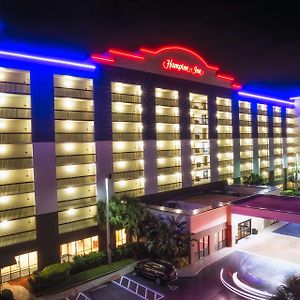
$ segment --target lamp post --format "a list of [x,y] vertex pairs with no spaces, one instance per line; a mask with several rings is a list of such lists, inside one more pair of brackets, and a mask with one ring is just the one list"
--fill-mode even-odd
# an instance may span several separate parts
[[108,264],[111,264],[111,253],[110,230],[109,213],[109,192],[108,187],[109,189],[108,181],[110,176],[105,178],[105,182],[106,200],[106,236],[107,254]]

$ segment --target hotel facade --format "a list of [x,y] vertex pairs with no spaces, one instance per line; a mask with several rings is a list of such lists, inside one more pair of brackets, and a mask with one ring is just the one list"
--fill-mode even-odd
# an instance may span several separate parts
[[[296,149],[297,127],[293,102],[255,95],[242,90],[240,85],[230,76],[222,74],[218,67],[209,65],[198,53],[184,47],[173,46],[152,50],[143,48],[133,53],[112,49],[102,55],[92,55],[88,61],[77,62],[30,53],[20,53],[12,49],[0,50],[0,249],[2,281],[23,277],[52,263],[67,260],[73,256],[104,248],[97,223],[97,201],[106,200],[106,194],[141,196],[165,192],[225,180],[229,183],[242,183],[244,177],[254,172],[262,175],[266,184],[286,186],[288,178],[294,174],[296,162]],[[113,247],[126,243],[126,233],[122,229],[115,232]]]

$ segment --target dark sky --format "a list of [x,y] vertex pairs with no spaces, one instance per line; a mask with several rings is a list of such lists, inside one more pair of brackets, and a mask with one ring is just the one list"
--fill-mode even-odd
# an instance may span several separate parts
[[255,84],[267,87],[287,89],[291,87],[300,91],[300,4],[295,4],[299,1],[278,0],[268,1],[248,1],[244,0],[236,1],[200,1],[175,0],[145,1],[118,0],[96,1],[88,0],[60,1],[0,0],[0,26],[3,36],[25,40],[30,40],[72,46],[82,48],[92,52],[104,52],[110,47],[133,51],[142,46],[146,46],[155,48],[167,44],[180,44],[194,49],[202,55],[209,63],[219,65],[224,73],[232,74],[243,84]]

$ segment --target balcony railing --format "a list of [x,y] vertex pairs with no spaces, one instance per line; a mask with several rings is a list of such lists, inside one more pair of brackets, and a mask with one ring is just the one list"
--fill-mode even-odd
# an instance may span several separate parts
[[81,229],[86,228],[97,226],[97,220],[96,222],[95,218],[87,218],[89,219],[80,220],[73,222],[61,224],[59,226],[59,233],[61,234],[63,233],[76,231]]
[[161,115],[156,115],[156,123],[165,123],[174,124],[179,123],[179,116],[175,116]]
[[128,94],[124,94],[112,93],[112,101],[115,102],[133,103],[137,103],[137,104],[141,102],[141,96],[134,95]]
[[142,140],[142,133],[113,133],[113,141],[138,141]]
[[268,138],[269,137],[268,133],[266,133],[258,132],[258,138]]
[[179,140],[180,138],[180,133],[157,133],[156,135],[156,139],[159,140]]
[[55,87],[54,94],[55,92],[55,97],[64,97],[82,99],[93,99],[93,91],[89,90],[73,89],[61,87]]
[[138,160],[143,159],[143,152],[139,151],[141,152],[127,152],[113,153],[113,160],[115,161],[126,160],[124,161],[131,160]]
[[194,140],[208,139],[208,133],[191,133],[191,139]]
[[192,154],[195,155],[208,155],[210,153],[210,149],[208,148],[203,149],[205,148],[193,148],[192,150]]
[[240,150],[241,152],[248,151],[252,151],[253,149],[253,145],[240,145]]
[[31,133],[0,133],[0,144],[9,144],[26,143],[31,143],[32,139]]
[[233,160],[229,159],[231,160],[227,160],[223,161],[219,160],[218,165],[220,167],[234,166],[233,165]]
[[135,171],[130,171],[114,173],[113,176],[114,181],[126,180],[130,180],[137,179],[143,177],[144,177],[144,171],[142,170],[133,170]]
[[6,220],[11,220],[24,218],[34,216],[35,214],[35,209],[32,205],[32,207],[28,207],[9,209],[10,210],[1,211],[1,217]]
[[22,94],[30,95],[30,85],[28,84],[22,83],[4,82],[0,82],[0,92],[3,93]]
[[219,140],[226,139],[232,139],[232,133],[218,133],[218,138]]
[[115,122],[141,122],[141,114],[137,113],[136,114],[132,113],[117,113],[113,112],[112,115],[112,121]]
[[201,116],[199,117],[192,117],[190,118],[191,122],[191,124],[200,125],[208,125],[208,118],[202,118]]
[[95,175],[91,175],[89,176],[73,177],[71,178],[57,179],[57,188],[63,188],[71,186],[81,186],[95,184],[96,182],[96,177]]
[[171,107],[178,107],[178,100],[176,99],[160,98],[156,97],[156,105],[159,105]]
[[55,119],[58,120],[70,120],[89,121],[93,121],[94,119],[94,113],[92,112],[86,112],[72,111],[60,110],[56,110],[55,113]]
[[23,169],[27,169],[32,168],[33,165],[32,158],[11,158],[7,159],[1,159],[0,162],[0,170],[10,170]]
[[91,206],[96,205],[96,195],[95,197],[91,197],[76,199],[74,199],[66,201],[58,201],[58,210],[60,211],[64,211],[69,209],[70,208],[78,208]]
[[241,126],[248,126],[248,127],[252,126],[252,122],[248,120],[239,120],[240,127]]
[[218,118],[217,120],[217,124],[220,125],[227,125],[231,126],[232,124],[232,119],[222,119]]
[[22,232],[4,236],[0,237],[0,247],[5,247],[10,245],[17,244],[36,239],[36,232],[35,230],[31,230],[31,231]]
[[115,192],[115,195],[119,196],[126,195],[133,197],[137,197],[141,196],[145,194],[145,192],[144,188],[140,188],[136,189],[131,189],[127,191],[117,192]]
[[181,172],[181,167],[179,166],[174,166],[170,167],[160,168],[157,169],[158,175],[167,175],[174,174],[180,172]]
[[90,133],[56,133],[55,136],[56,142],[93,142],[94,140],[94,134]]
[[251,139],[252,137],[252,133],[240,133],[240,139]]
[[193,100],[190,104],[190,108],[192,109],[203,110],[207,111],[208,110],[208,106],[207,103],[201,103],[193,102]]
[[22,183],[6,185],[0,185],[0,195],[13,195],[26,193],[33,192],[34,190],[34,186],[33,182],[28,182],[30,183]]
[[196,163],[192,164],[193,171],[194,170],[198,171],[197,170],[209,169],[210,167],[209,163]]
[[15,119],[30,119],[31,117],[31,109],[19,108],[0,108],[0,118]]
[[232,111],[232,107],[230,106],[221,105],[217,105],[217,111],[224,112],[231,112]]
[[94,154],[90,154],[88,155],[82,155],[64,156],[57,156],[56,159],[56,164],[57,166],[61,166],[71,164],[86,164],[95,162],[96,158]]
[[239,107],[239,113],[251,114],[251,109],[249,108]]
[[157,158],[166,157],[176,157],[181,156],[181,150],[177,149],[173,150],[158,150],[157,153]]
[[159,185],[158,188],[158,192],[162,192],[176,189],[180,189],[182,187],[182,183],[180,182],[175,182],[177,183],[173,183],[164,185]]

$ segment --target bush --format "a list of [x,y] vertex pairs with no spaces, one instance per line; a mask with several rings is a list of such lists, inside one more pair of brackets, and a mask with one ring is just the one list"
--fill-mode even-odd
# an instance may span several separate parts
[[286,190],[285,190],[281,192],[281,195],[291,196],[294,195],[294,191],[290,189]]
[[33,292],[38,291],[56,284],[64,280],[69,276],[70,272],[70,263],[57,263],[46,267],[41,271],[30,277],[28,281],[29,281],[30,288]]
[[71,263],[70,273],[73,274],[81,272],[85,270],[100,266],[101,265],[105,263],[106,263],[106,253],[102,251],[98,251],[100,252],[92,252],[88,254],[81,256],[75,256],[74,259],[73,263]]
[[115,248],[112,248],[111,253],[112,257],[112,261],[117,261],[121,259],[128,258],[134,258],[141,259],[147,257],[148,255],[147,249],[144,243],[138,242],[134,242],[132,243],[128,243]]
[[187,257],[179,257],[175,259],[175,265],[177,268],[181,268],[189,264],[189,258]]
[[8,289],[4,289],[3,291],[2,289],[2,292],[0,296],[0,300],[13,300],[15,299],[12,291]]

